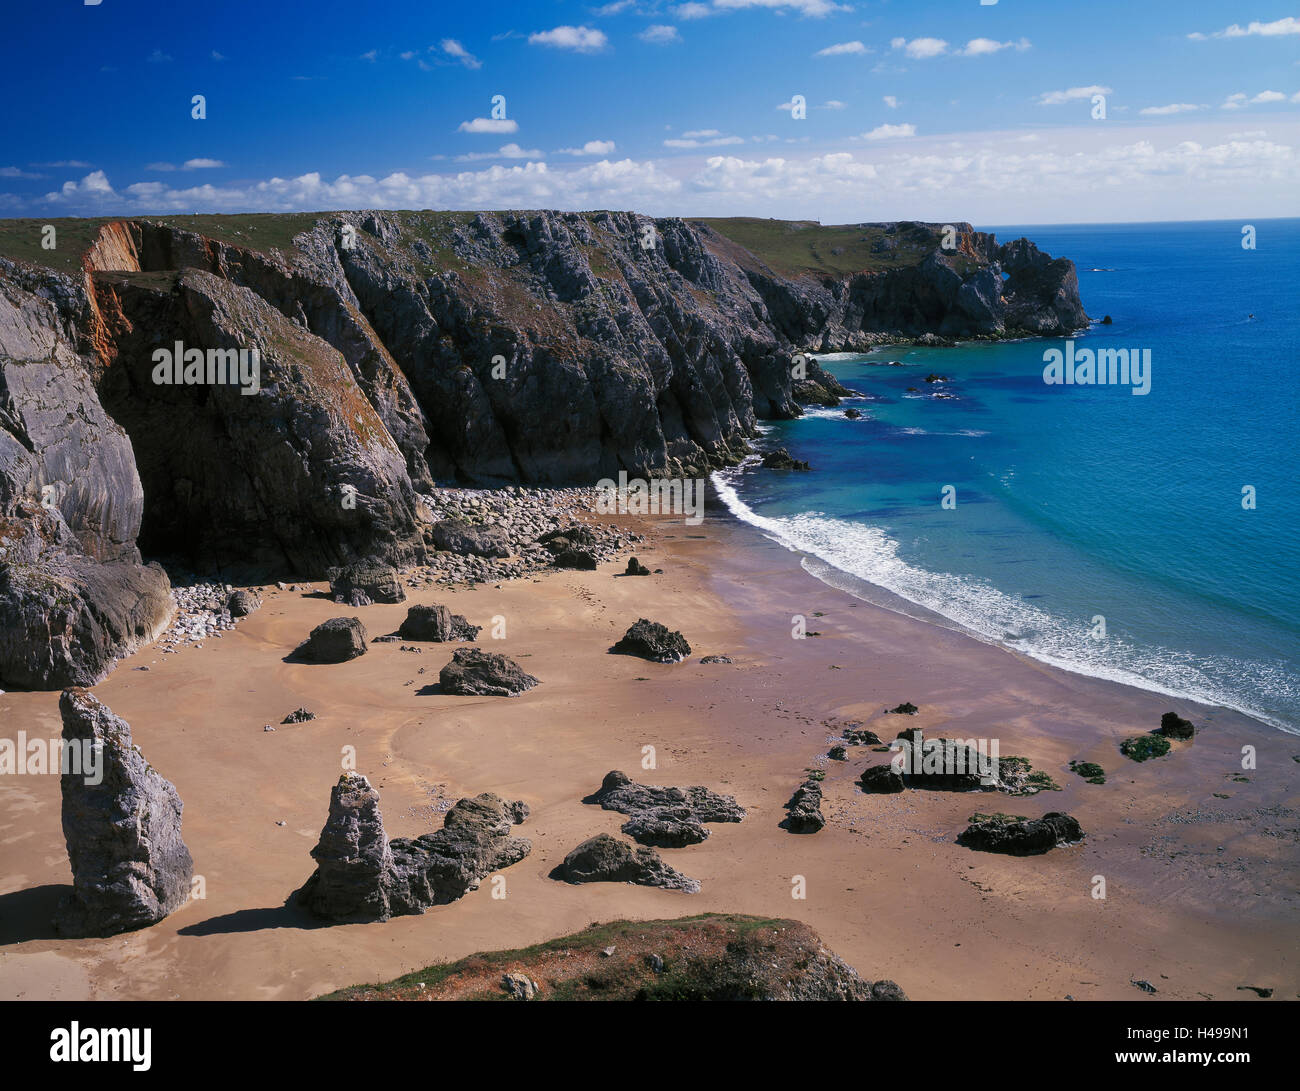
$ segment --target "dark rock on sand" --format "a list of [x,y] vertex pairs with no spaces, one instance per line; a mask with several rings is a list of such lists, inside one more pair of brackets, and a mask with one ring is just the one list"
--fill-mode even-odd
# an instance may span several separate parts
[[295,654],[298,658],[314,663],[343,663],[366,653],[366,631],[359,618],[336,617],[330,619],[313,629],[307,640],[297,647]]
[[523,671],[516,662],[500,654],[485,652],[472,647],[455,650],[452,660],[442,668],[439,678],[443,692],[456,695],[512,697],[528,690],[539,684],[539,680]]
[[448,519],[434,523],[430,530],[434,544],[438,549],[460,554],[468,554],[496,558],[503,558],[511,556],[511,549],[507,535],[497,528],[471,524],[461,520]]
[[405,601],[406,597],[398,571],[393,566],[376,562],[362,562],[346,566],[331,568],[328,573],[330,582],[330,593],[335,602],[359,607],[376,603],[393,604]]
[[237,590],[231,594],[227,604],[228,610],[232,618],[244,617],[250,615],[258,609],[262,604],[255,594],[247,590]]
[[875,793],[895,793],[902,792],[905,786],[902,776],[892,768],[891,764],[868,766],[859,777],[859,782],[864,792]]
[[731,796],[715,793],[701,786],[681,788],[637,784],[620,771],[610,771],[603,780],[601,788],[583,801],[631,816],[621,830],[643,844],[665,847],[678,847],[703,842],[711,832],[702,824],[708,822],[740,822],[746,813]]
[[820,831],[825,825],[826,820],[820,809],[822,798],[822,789],[818,782],[810,779],[806,781],[797,789],[786,805],[788,815],[783,824],[789,831],[800,834],[810,834]]
[[1162,715],[1159,732],[1167,738],[1183,740],[1193,738],[1196,729],[1192,722],[1179,716],[1174,712],[1170,711]]
[[446,606],[417,604],[408,608],[408,612],[398,631],[399,638],[406,640],[441,642],[456,641],[474,641],[482,627],[470,624],[463,615],[452,614]]
[[689,893],[698,893],[700,883],[683,875],[664,862],[654,848],[637,848],[606,833],[601,833],[580,844],[567,855],[557,872],[559,877],[570,883],[605,882],[622,882],[680,890]]
[[299,708],[285,717],[281,722],[283,724],[296,724],[310,721],[316,719],[316,714],[303,708]]
[[701,657],[700,664],[731,664],[734,662],[732,658],[723,654],[714,654]]
[[679,631],[669,631],[665,625],[642,618],[632,625],[621,639],[609,650],[613,653],[637,656],[654,662],[667,663],[680,662],[691,654],[691,647]]
[[763,454],[761,464],[763,468],[802,471],[811,471],[811,466],[807,461],[794,459],[784,447]]
[[874,732],[859,726],[852,726],[844,730],[843,735],[849,745],[882,745],[882,741]]
[[152,768],[132,742],[129,725],[83,688],[64,690],[59,701],[65,747],[94,748],[98,755],[97,784],[86,784],[88,770],[61,774],[62,822],[73,878],[73,891],[61,901],[54,918],[55,930],[62,936],[107,936],[151,925],[183,905],[190,895],[193,864],[181,835],[182,803],[173,785]]
[[1006,816],[978,816],[957,839],[957,843],[975,850],[1016,855],[1034,855],[1044,853],[1059,845],[1080,841],[1085,836],[1078,822],[1067,814],[1052,811],[1039,819],[1007,820]]
[[847,747],[843,744],[835,744],[828,752],[827,757],[832,760],[843,761],[847,760]]
[[890,714],[897,714],[914,715],[919,711],[918,706],[910,702],[904,702],[892,708],[885,711]]
[[647,576],[651,574],[649,569],[640,562],[637,557],[633,556],[629,560],[624,574],[630,576]]
[[579,570],[596,571],[598,564],[598,559],[595,554],[590,551],[582,549],[569,549],[556,554],[554,558],[554,563],[557,568],[563,568]]
[[1125,739],[1120,745],[1120,752],[1130,759],[1140,763],[1150,759],[1165,756],[1170,752],[1170,744],[1167,738],[1157,734],[1148,734]]
[[347,771],[332,790],[329,816],[311,856],[317,861],[317,869],[295,895],[295,900],[315,916],[331,921],[366,920],[423,912],[428,906],[451,903],[477,887],[484,876],[520,861],[531,851],[531,841],[513,836],[510,830],[528,816],[528,807],[521,802],[508,802],[491,793],[463,799],[447,812],[442,830],[414,838],[388,839],[384,830],[378,795],[363,775]]

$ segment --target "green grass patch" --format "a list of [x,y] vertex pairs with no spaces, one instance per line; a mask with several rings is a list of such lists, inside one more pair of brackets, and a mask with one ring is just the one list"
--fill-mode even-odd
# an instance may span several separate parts
[[1125,756],[1137,762],[1143,762],[1149,759],[1164,756],[1170,752],[1170,742],[1162,736],[1152,735],[1143,735],[1126,739],[1120,745],[1120,752]]
[[1070,770],[1085,779],[1089,784],[1105,784],[1105,771],[1099,764],[1075,760],[1070,762]]

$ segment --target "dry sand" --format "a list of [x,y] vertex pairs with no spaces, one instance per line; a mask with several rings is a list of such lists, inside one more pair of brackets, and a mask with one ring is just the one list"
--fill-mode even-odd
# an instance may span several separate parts
[[[0,999],[299,999],[483,950],[523,946],[604,920],[727,911],[802,919],[867,978],[894,978],[913,999],[1141,999],[1131,979],[1150,980],[1162,998],[1258,999],[1238,986],[1272,987],[1277,998],[1297,997],[1300,740],[1241,716],[1055,670],[943,628],[859,601],[806,575],[796,556],[720,513],[696,529],[666,519],[646,525],[654,544],[639,554],[660,576],[615,579],[619,565],[455,592],[419,590],[406,605],[344,609],[318,594],[270,590],[263,608],[224,636],[170,656],[146,647],[93,691],[132,726],[135,742],[185,800],[183,833],[207,893],[152,928],[103,940],[53,938],[50,912],[71,878],[61,829],[58,776],[0,776]],[[380,793],[389,836],[413,836],[441,825],[439,803],[488,790],[529,803],[532,855],[505,871],[506,897],[493,898],[491,881],[456,903],[383,923],[320,927],[285,902],[306,877],[346,746]],[[702,784],[735,795],[750,813],[741,825],[716,825],[706,843],[662,855],[704,886],[698,896],[609,883],[574,888],[546,877],[572,847],[598,831],[616,833],[624,817],[580,802],[612,768],[651,784]],[[847,763],[824,758],[848,719],[863,722],[888,741],[905,725],[956,737],[998,737],[1002,753],[1027,756],[1064,788],[1030,797],[921,791],[865,796],[853,782],[863,767],[887,756],[852,746]],[[444,602],[486,628],[481,646],[513,656],[543,684],[514,699],[449,697],[430,692],[451,648],[427,643],[419,655],[382,643],[348,664],[321,666],[282,661],[316,623],[338,614],[359,614],[372,636],[395,630],[410,602]],[[1065,809],[1088,831],[1085,843],[1028,859],[969,852],[953,841],[975,810],[1032,815]],[[696,655],[674,666],[606,654],[609,646],[641,615],[683,631]],[[1152,729],[1170,707],[1195,720],[1201,733],[1164,758],[1137,765],[1117,754],[1119,740]],[[0,695],[0,735],[59,735],[58,693]],[[827,828],[808,837],[782,831],[783,804],[811,766],[825,769]],[[1067,771],[1071,758],[1104,765],[1109,781],[1094,787]],[[301,705],[320,717],[298,726],[279,722]],[[823,635],[792,640],[793,614]],[[904,700],[921,706],[916,718],[882,713]],[[700,665],[699,655],[729,653],[734,665]],[[1258,769],[1241,772],[1244,745],[1256,747]],[[506,639],[487,639],[495,616],[506,619]],[[657,768],[642,769],[643,747],[653,747]],[[803,876],[806,899],[792,898],[794,877]],[[1106,898],[1093,898],[1095,876],[1105,877]]]

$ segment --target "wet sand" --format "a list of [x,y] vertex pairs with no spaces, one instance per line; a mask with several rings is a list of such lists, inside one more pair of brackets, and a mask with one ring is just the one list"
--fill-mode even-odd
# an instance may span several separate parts
[[[1273,987],[1277,999],[1299,995],[1300,740],[1242,716],[1059,671],[964,635],[860,601],[805,574],[797,556],[714,509],[699,528],[666,519],[637,523],[654,541],[637,555],[660,575],[616,578],[623,564],[453,592],[421,588],[403,605],[344,608],[315,593],[268,590],[264,607],[224,636],[168,656],[146,647],[93,691],[125,720],[150,763],[175,784],[185,805],[183,832],[207,894],[151,928],[106,939],[54,939],[48,918],[71,877],[61,830],[58,776],[0,775],[0,998],[299,999],[487,949],[524,946],[605,920],[726,911],[803,919],[867,978],[893,978],[914,999],[1141,999],[1132,979],[1150,980],[1160,999],[1258,999],[1238,986]],[[505,871],[506,897],[493,899],[491,882],[453,904],[381,923],[323,927],[285,902],[306,877],[346,748],[355,747],[356,767],[378,788],[388,836],[412,836],[441,826],[440,805],[487,790],[529,803],[532,855]],[[702,784],[735,795],[750,814],[740,825],[719,824],[705,843],[661,854],[704,887],[697,896],[613,883],[571,887],[546,876],[577,843],[601,831],[618,835],[623,816],[580,803],[612,768],[651,784]],[[863,767],[888,756],[851,746],[847,763],[824,758],[850,719],[891,740],[906,725],[953,737],[997,737],[1003,756],[1022,754],[1063,788],[1029,797],[911,790],[896,796],[863,795],[854,782]],[[452,646],[424,643],[422,655],[377,643],[352,663],[324,666],[283,662],[316,623],[341,614],[361,616],[370,636],[394,631],[412,602],[443,602],[485,628],[480,646],[512,656],[543,684],[514,699],[452,697],[433,691]],[[1038,816],[1059,809],[1077,817],[1086,841],[1034,858],[997,857],[960,848],[954,840],[975,810]],[[686,663],[660,666],[606,651],[642,615],[684,632],[696,654]],[[1121,739],[1153,729],[1169,708],[1194,720],[1200,733],[1164,758],[1137,765],[1117,753]],[[59,735],[58,693],[0,695],[0,734]],[[779,829],[784,803],[810,767],[824,769],[826,829],[803,837]],[[1101,763],[1108,783],[1092,786],[1067,770],[1072,758]],[[297,726],[279,722],[301,705],[320,718]],[[793,614],[822,636],[791,639]],[[904,700],[921,706],[915,718],[883,713]],[[1242,772],[1242,746],[1255,746],[1257,769]],[[494,617],[505,619],[506,639],[488,639]],[[698,663],[712,653],[730,654],[734,665]],[[644,747],[654,747],[655,769],[642,768]],[[807,898],[791,897],[801,875]]]

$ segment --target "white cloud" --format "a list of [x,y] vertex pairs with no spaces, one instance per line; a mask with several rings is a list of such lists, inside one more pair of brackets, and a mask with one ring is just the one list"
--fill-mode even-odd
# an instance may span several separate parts
[[512,119],[498,119],[476,118],[471,121],[462,122],[458,127],[458,132],[500,134],[514,133],[518,131],[518,123]]
[[850,11],[850,7],[832,2],[832,0],[713,0],[713,9],[720,11],[737,10],[755,8],[761,8],[783,12],[788,9],[809,17],[822,17],[840,11]]
[[672,13],[682,20],[691,20],[705,18],[716,13],[707,4],[695,2],[689,2],[677,6],[672,9]]
[[982,37],[969,40],[963,49],[958,51],[959,55],[971,57],[989,55],[1007,49],[1014,49],[1018,51],[1023,51],[1032,47],[1028,39],[1022,37],[1016,41],[1001,42],[991,39]]
[[664,139],[663,146],[671,148],[691,148],[725,146],[745,143],[744,139],[738,136],[727,136],[715,129],[684,131],[680,138]]
[[1138,113],[1148,116],[1163,116],[1195,111],[1207,108],[1204,104],[1175,103],[1167,105],[1141,108]]
[[1074,87],[1066,90],[1047,92],[1040,95],[1037,102],[1041,105],[1057,105],[1072,101],[1083,99],[1089,99],[1096,94],[1113,94],[1113,89],[1106,86],[1092,85],[1084,87]]
[[41,174],[24,171],[20,168],[13,166],[0,167],[0,178],[26,179],[30,180],[39,179],[46,176]]
[[917,59],[928,59],[941,55],[947,51],[949,44],[946,40],[929,37],[918,38],[909,41],[902,37],[896,37],[891,40],[891,48],[895,50],[902,50],[910,57]]
[[547,31],[531,33],[528,37],[528,43],[587,53],[601,51],[608,43],[608,39],[603,31],[582,26],[577,27],[565,25]]
[[838,43],[819,50],[814,56],[862,55],[872,52],[863,42],[857,40]]
[[841,110],[846,108],[847,104],[840,100],[835,100],[831,99],[821,104],[820,109]]
[[1266,90],[1252,96],[1240,92],[1229,95],[1221,105],[1221,109],[1232,110],[1241,109],[1248,105],[1266,104],[1289,101],[1294,102],[1300,102],[1300,92],[1288,99],[1286,94],[1276,91]]
[[586,142],[579,148],[570,148],[560,149],[557,154],[577,156],[606,156],[613,153],[615,149],[615,142],[611,140],[592,140]]
[[182,165],[182,170],[211,169],[224,167],[226,164],[219,160],[208,158],[193,158],[185,161]]
[[481,152],[467,153],[456,157],[457,161],[472,161],[503,158],[508,159],[523,159],[538,160],[544,158],[544,153],[539,149],[528,150],[521,148],[517,143],[509,143],[500,147],[497,152]]
[[360,59],[373,63],[377,59],[378,51],[374,49],[372,49],[360,55]]
[[676,26],[656,24],[648,27],[637,35],[640,40],[652,44],[670,44],[680,42],[681,38]]
[[1259,104],[1286,101],[1287,96],[1280,92],[1270,90],[1266,90],[1256,95],[1249,100],[1253,104]]
[[152,172],[170,172],[177,169],[174,164],[167,162],[153,162],[146,165],[145,169]]
[[224,61],[226,57],[214,49],[210,54],[211,59],[216,62]]
[[894,95],[887,95],[882,97],[882,101],[891,109],[895,109],[899,106],[899,101]]
[[467,68],[476,70],[482,67],[482,62],[464,48],[462,44],[456,39],[443,39],[440,44],[442,52],[446,55],[456,59]]
[[910,137],[915,135],[916,129],[913,124],[907,123],[898,125],[882,124],[869,132],[862,134],[866,140],[877,140]]
[[1233,24],[1219,31],[1208,34],[1194,32],[1187,35],[1188,39],[1199,40],[1233,38],[1253,36],[1271,37],[1287,35],[1300,35],[1300,20],[1295,17],[1284,17],[1269,23],[1252,21],[1244,28],[1237,24]]

